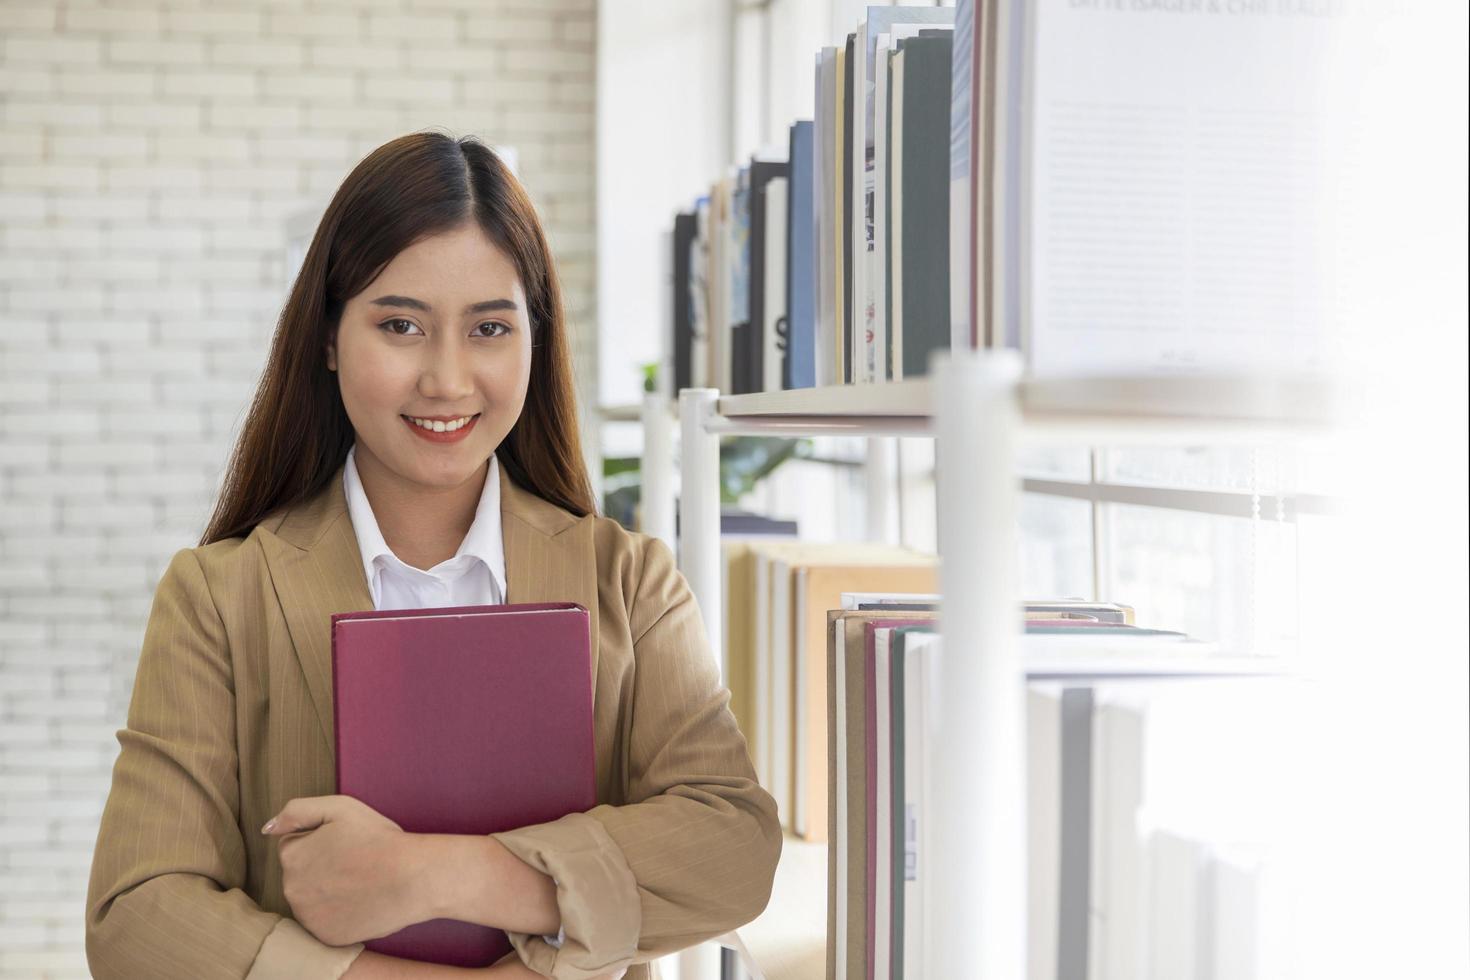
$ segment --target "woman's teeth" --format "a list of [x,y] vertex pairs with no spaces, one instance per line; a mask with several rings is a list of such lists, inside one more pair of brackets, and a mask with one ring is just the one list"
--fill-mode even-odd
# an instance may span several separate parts
[[414,417],[408,417],[413,422],[420,427],[437,432],[454,431],[469,423],[475,416],[467,416],[448,422],[423,419]]

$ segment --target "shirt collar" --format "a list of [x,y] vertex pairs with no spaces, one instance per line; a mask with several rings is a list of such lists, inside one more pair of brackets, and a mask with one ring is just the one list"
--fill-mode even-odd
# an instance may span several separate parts
[[[468,555],[480,560],[490,572],[502,597],[506,594],[505,567],[500,508],[501,499],[497,457],[492,454],[473,522],[453,558]],[[375,606],[379,598],[376,587],[375,570],[379,558],[389,559],[402,564],[386,543],[361,483],[355,463],[355,442],[346,457],[343,477],[347,506],[363,562],[365,576],[373,593]]]

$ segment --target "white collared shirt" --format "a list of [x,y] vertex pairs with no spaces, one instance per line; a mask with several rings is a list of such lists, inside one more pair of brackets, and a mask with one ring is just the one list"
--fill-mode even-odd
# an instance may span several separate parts
[[375,609],[441,608],[447,606],[501,604],[506,593],[504,552],[501,531],[498,462],[493,454],[472,524],[454,556],[425,571],[402,562],[386,544],[359,477],[355,462],[355,444],[348,452],[343,480],[348,509],[361,554]]
[[[492,454],[474,520],[454,556],[426,571],[403,563],[387,545],[361,483],[355,463],[355,442],[347,456],[343,478],[348,510],[376,610],[500,604],[504,602],[506,574],[501,524],[498,460]],[[566,938],[564,925],[557,936],[545,936],[546,941],[559,949]]]

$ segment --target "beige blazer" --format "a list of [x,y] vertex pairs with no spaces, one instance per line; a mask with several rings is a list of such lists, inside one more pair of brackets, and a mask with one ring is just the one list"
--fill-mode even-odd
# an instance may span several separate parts
[[[321,495],[264,519],[249,535],[175,553],[157,587],[92,864],[86,914],[86,950],[97,978],[337,978],[362,948],[325,946],[295,921],[284,898],[277,846],[258,829],[291,798],[335,794],[330,614],[373,608],[346,502],[340,468]],[[526,964],[549,977],[584,978],[628,966],[627,980],[654,977],[650,961],[753,920],[766,906],[782,839],[773,798],[760,787],[710,653],[697,604],[666,545],[600,516],[577,517],[519,487],[499,466],[508,602],[575,601],[591,612],[597,807],[559,820],[494,835],[521,859],[555,878],[565,940],[559,951],[540,936],[509,934]]]

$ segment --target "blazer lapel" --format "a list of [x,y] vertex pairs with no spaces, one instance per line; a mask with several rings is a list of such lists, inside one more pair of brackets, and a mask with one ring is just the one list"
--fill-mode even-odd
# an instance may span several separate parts
[[300,666],[331,757],[335,758],[334,718],[331,649],[331,617],[334,613],[370,610],[374,608],[359,549],[347,509],[343,481],[344,461],[320,495],[289,510],[277,527],[265,526],[274,534],[262,536],[266,560]]
[[[320,494],[261,524],[270,534],[261,536],[265,557],[294,648],[331,757],[335,760],[334,711],[331,653],[331,615],[374,608],[355,533],[347,509],[343,479],[345,460]],[[598,661],[597,566],[590,519],[580,519],[517,485],[499,464],[502,531],[507,576],[506,603],[576,602],[588,609],[592,676],[595,683]]]
[[501,482],[502,536],[506,562],[507,603],[576,602],[588,610],[590,667],[595,697],[599,650],[599,630],[597,562],[593,537],[594,521],[590,518],[579,518],[514,483],[503,465],[497,465]]

